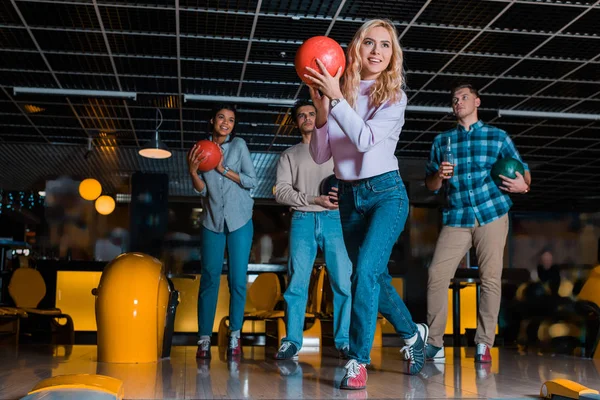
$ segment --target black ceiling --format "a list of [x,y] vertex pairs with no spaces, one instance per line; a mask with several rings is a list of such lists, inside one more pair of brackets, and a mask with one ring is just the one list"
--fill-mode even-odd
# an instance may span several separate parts
[[[296,49],[308,37],[328,34],[345,48],[355,31],[367,19],[381,17],[392,18],[400,34],[408,77],[409,110],[397,152],[405,178],[418,187],[433,136],[455,124],[446,111],[449,89],[458,82],[470,81],[482,90],[482,119],[508,131],[532,169],[534,184],[530,196],[517,198],[518,208],[600,209],[600,23],[600,1],[510,0],[321,0],[137,0],[117,1],[95,0],[3,0],[0,9],[0,187],[9,190],[28,190],[46,179],[62,174],[98,177],[112,193],[127,191],[128,177],[137,170],[169,173],[173,195],[192,195],[186,171],[185,151],[204,133],[212,98],[236,97],[239,109],[237,131],[249,144],[261,178],[261,186],[254,191],[254,197],[270,198],[277,154],[299,140],[287,116],[290,101],[308,94],[295,73],[293,62]],[[137,156],[137,149],[152,137],[156,126],[156,107],[160,107],[164,120],[159,133],[175,154],[170,160],[148,160]],[[136,99],[117,99],[106,96],[15,94],[14,87],[136,92]],[[95,149],[90,157],[83,159],[90,138]],[[201,99],[190,100],[186,95],[201,95]],[[525,111],[524,116],[514,116],[515,111]]]

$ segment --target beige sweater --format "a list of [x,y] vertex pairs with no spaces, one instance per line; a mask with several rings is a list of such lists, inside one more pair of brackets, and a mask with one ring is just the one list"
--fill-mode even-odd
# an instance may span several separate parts
[[300,143],[291,147],[283,152],[280,157],[277,168],[277,176],[275,192],[275,198],[278,203],[291,206],[293,210],[316,212],[323,211],[326,209],[313,203],[316,196],[320,196],[319,187],[322,180],[333,173],[333,159],[328,160],[325,164],[319,165],[314,162],[309,152],[309,144]]

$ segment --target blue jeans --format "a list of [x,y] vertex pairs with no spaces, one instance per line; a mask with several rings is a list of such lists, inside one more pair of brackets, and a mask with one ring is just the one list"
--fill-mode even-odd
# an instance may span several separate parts
[[405,304],[391,284],[391,278],[387,267],[393,246],[403,230],[409,212],[409,201],[398,171],[392,171],[377,176],[353,182],[340,182],[339,191],[339,201],[341,220],[345,243],[350,259],[355,267],[352,276],[352,303],[350,333],[350,358],[366,364],[370,363],[370,354],[376,326],[378,311],[391,323],[402,338],[411,338],[418,330]]
[[351,297],[351,284],[350,280],[352,267],[345,248],[340,221],[339,211],[308,212],[294,211],[292,216],[289,243],[290,254],[288,264],[289,285],[284,294],[284,298],[286,302],[286,328],[287,336],[282,340],[294,343],[299,350],[302,346],[303,332],[309,285],[310,278],[318,248],[322,249],[333,294],[334,340],[338,349],[348,346],[348,335],[350,319]]
[[223,267],[225,247],[227,243],[228,259],[228,281],[230,293],[229,318],[230,331],[236,331],[242,328],[246,296],[247,272],[253,234],[253,224],[251,219],[244,226],[230,233],[225,225],[225,232],[214,232],[202,227],[201,249],[202,265],[200,285],[198,299],[198,336],[212,336],[213,327],[216,310],[221,275]]

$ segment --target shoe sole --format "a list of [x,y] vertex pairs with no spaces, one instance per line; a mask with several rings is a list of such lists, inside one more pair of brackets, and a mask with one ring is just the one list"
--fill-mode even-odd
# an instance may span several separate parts
[[295,355],[289,358],[279,358],[276,356],[274,356],[274,359],[279,361],[292,360],[298,360],[299,356],[297,355]]
[[427,362],[436,363],[444,363],[446,359],[444,358],[446,357],[439,357],[437,358],[430,358],[426,359]]
[[340,386],[340,389],[343,390],[361,390],[366,389],[366,385],[361,387],[356,387]]

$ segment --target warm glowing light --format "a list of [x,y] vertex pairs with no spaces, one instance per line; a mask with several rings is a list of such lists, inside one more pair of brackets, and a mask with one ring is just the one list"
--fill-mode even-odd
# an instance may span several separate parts
[[146,158],[157,159],[165,159],[171,157],[172,154],[169,150],[157,148],[145,148],[147,149],[143,149],[139,150],[139,154],[144,157]]
[[27,104],[23,106],[23,107],[27,113],[32,114],[41,112],[45,111],[45,109],[34,105]]
[[115,201],[112,197],[106,195],[102,196],[101,196],[96,200],[95,205],[97,212],[103,215],[108,215],[114,211],[115,207]]
[[79,192],[80,196],[86,200],[92,201],[98,198],[102,191],[102,187],[100,183],[95,179],[90,178],[82,181],[79,186]]

